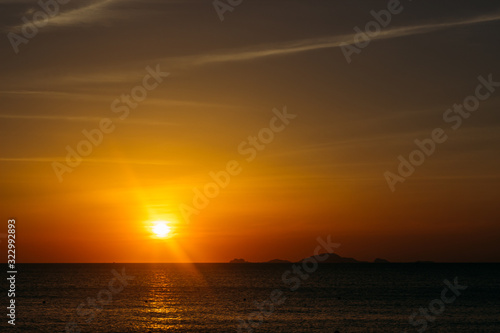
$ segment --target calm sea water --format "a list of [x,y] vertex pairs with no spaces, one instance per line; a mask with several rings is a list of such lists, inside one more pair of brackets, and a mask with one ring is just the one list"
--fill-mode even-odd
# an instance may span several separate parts
[[[2,332],[70,332],[68,323],[75,322],[75,332],[140,332],[236,332],[239,324],[243,328],[242,320],[253,319],[254,332],[408,332],[418,332],[424,325],[412,326],[408,317],[421,308],[427,308],[433,300],[440,299],[445,279],[453,281],[456,276],[459,284],[468,286],[455,300],[442,308],[434,301],[436,315],[430,314],[429,320],[419,315],[414,320],[428,320],[427,332],[500,332],[500,264],[323,264],[306,278],[293,280],[297,276],[289,272],[284,283],[282,275],[292,269],[290,264],[44,264],[18,265],[16,293],[16,327],[9,327],[5,313],[0,327]],[[135,277],[120,291],[122,283],[114,279],[113,270],[121,272]],[[261,318],[256,303],[267,301]],[[3,291],[2,306],[4,313],[7,297]],[[268,305],[278,300],[273,309]],[[6,290],[5,278],[1,289]],[[106,304],[101,307],[96,299]],[[289,290],[293,286],[299,288],[294,291]],[[251,331],[247,325],[243,332]]]

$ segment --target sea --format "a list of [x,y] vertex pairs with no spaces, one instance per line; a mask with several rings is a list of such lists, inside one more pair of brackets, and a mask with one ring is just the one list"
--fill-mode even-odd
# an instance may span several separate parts
[[500,332],[500,264],[451,264],[429,263],[397,264],[266,264],[17,264],[15,283],[15,325],[9,324],[9,299],[7,295],[11,280],[1,279],[3,316],[0,332],[259,332],[329,332],[333,333],[376,332],[448,332]]

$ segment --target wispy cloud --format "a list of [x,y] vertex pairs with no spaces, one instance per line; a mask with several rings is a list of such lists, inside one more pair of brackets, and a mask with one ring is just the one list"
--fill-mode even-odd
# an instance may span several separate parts
[[[237,51],[224,52],[213,54],[194,56],[182,59],[177,58],[186,65],[202,65],[218,63],[245,61],[274,56],[280,56],[315,50],[339,47],[343,45],[353,45],[355,34],[348,34],[322,37],[297,41],[279,43],[263,45]],[[423,34],[456,27],[496,21],[500,20],[500,13],[440,23],[433,23],[413,26],[389,28],[381,31],[380,34],[372,38],[372,40],[382,40],[414,35]]]
[[[63,98],[72,99],[77,98],[81,99],[84,98],[90,100],[109,102],[109,103],[119,96],[116,90],[107,92],[102,89],[98,89],[100,94],[95,94],[75,92],[32,90],[0,90],[0,95],[10,95],[29,96],[32,98],[36,97],[47,98]],[[160,98],[149,98],[142,103],[168,107],[171,106],[196,107],[230,108],[231,109],[239,108],[241,106],[190,100],[180,100]],[[0,118],[8,118],[13,119],[17,118],[21,119],[26,116],[20,115],[0,115]],[[51,120],[48,118],[40,115],[38,119],[44,119]],[[53,120],[64,120],[63,118],[59,119],[53,116]],[[88,117],[84,117],[89,120],[96,120]],[[39,116],[34,116],[32,118],[34,119]]]
[[[279,42],[257,45],[245,48],[216,51],[210,53],[150,59],[150,63],[158,62],[168,65],[169,70],[173,71],[220,63],[251,61],[264,58],[290,55],[310,51],[333,48],[338,48],[344,45],[354,45],[355,32],[347,34],[337,35],[283,42]],[[478,16],[470,18],[452,20],[445,22],[424,24],[383,29],[377,36],[372,37],[372,41],[384,40],[428,33],[458,27],[498,21],[500,20],[500,13]],[[133,82],[143,73],[130,63],[127,67],[132,69],[100,70],[99,72],[66,74],[51,78],[51,83],[68,86],[92,83],[104,83],[115,84],[127,82]],[[121,0],[102,0],[80,8],[64,12],[52,19],[49,24],[62,26],[88,22],[95,20],[118,16],[117,11],[112,11],[108,8],[111,4]],[[46,81],[31,80],[31,84],[46,85]],[[53,92],[53,96],[67,94],[62,92]],[[18,91],[13,93],[30,93],[28,92]],[[0,94],[8,92],[0,91]]]
[[[0,119],[23,120],[32,120],[59,121],[82,122],[97,122],[106,117],[98,117],[76,116],[58,116],[36,115],[16,115],[0,114]],[[158,125],[179,126],[179,123],[170,122],[166,122],[154,120],[146,119],[133,119],[121,120],[118,118],[111,118],[117,122],[125,122],[130,124],[149,125]]]
[[91,122],[98,121],[103,118],[97,117],[86,117],[64,116],[53,116],[31,115],[8,115],[2,114],[4,115],[0,115],[0,119],[11,119],[34,120],[53,120],[68,121],[87,122]]
[[[84,161],[91,163],[112,164],[121,164],[144,165],[178,165],[183,163],[176,161],[149,160],[109,159],[93,159],[89,158]],[[0,162],[20,162],[37,163],[58,162],[62,162],[66,161],[65,157],[39,157],[17,158],[6,158],[0,157]]]
[[[110,11],[107,7],[112,3],[118,0],[101,0],[96,2],[91,2],[84,6],[73,9],[65,10],[64,5],[60,5],[60,12],[55,16],[50,18],[43,30],[45,30],[50,27],[67,26],[92,23],[96,21],[105,21],[112,17],[117,15],[117,11]],[[8,32],[13,32],[19,31],[24,23],[17,25],[6,28]],[[31,8],[28,13],[28,18],[33,11],[41,10],[38,8]]]
[[0,95],[9,95],[16,96],[14,95],[25,96],[30,96],[30,98],[40,97],[45,98],[49,97],[50,98],[72,98],[79,97],[77,98],[98,99],[103,99],[105,98],[109,100],[109,97],[86,93],[72,92],[59,91],[47,90],[0,90]]

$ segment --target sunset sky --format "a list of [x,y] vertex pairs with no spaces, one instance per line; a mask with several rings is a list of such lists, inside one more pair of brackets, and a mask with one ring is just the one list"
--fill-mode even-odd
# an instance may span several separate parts
[[[234,258],[262,261],[278,258],[296,260],[312,255],[317,237],[331,235],[340,255],[368,261],[378,257],[393,261],[500,261],[500,87],[496,90],[455,130],[442,118],[446,111],[476,92],[480,76],[500,82],[500,4],[494,1],[401,1],[401,10],[371,41],[347,62],[341,45],[354,46],[355,26],[364,31],[366,23],[375,20],[370,11],[386,10],[388,1],[244,1],[220,18],[211,1],[189,0],[131,0],[73,1],[60,5],[59,12],[15,53],[7,34],[13,32],[22,36],[23,15],[31,21],[34,13],[41,10],[36,1],[0,1],[0,74],[0,181],[2,233],[6,232],[8,218],[17,219],[16,252],[18,262],[226,262]],[[400,154],[406,158],[417,147],[413,141],[428,139],[435,128],[442,128],[448,137],[393,193],[383,173],[397,173]],[[208,173],[223,171],[232,160],[238,161],[242,173],[230,177],[230,184],[187,222],[180,207],[193,206],[193,190],[213,181]],[[105,118],[111,119],[114,127],[79,165],[58,179],[52,162],[66,163],[67,146],[74,148]],[[283,109],[295,116],[251,162],[238,150],[241,143],[258,134]],[[144,77],[157,68],[170,75],[147,81],[156,87],[124,117],[113,102],[142,84]],[[168,238],[155,237],[151,230],[153,221],[167,221],[172,230]]]

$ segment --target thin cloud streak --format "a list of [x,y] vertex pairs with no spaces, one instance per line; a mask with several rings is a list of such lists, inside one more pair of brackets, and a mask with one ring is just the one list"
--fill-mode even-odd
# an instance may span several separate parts
[[[23,120],[35,120],[58,121],[85,122],[98,122],[104,118],[108,117],[90,117],[68,116],[53,116],[31,115],[0,115],[0,119],[10,119],[14,120],[18,119]],[[145,119],[121,120],[118,118],[108,118],[113,120],[117,123],[128,123],[148,125],[160,125],[179,126],[179,123],[169,122],[164,122],[152,120]]]
[[[110,164],[123,164],[146,165],[183,165],[179,162],[168,161],[142,160],[117,160],[95,159],[85,159],[85,162],[95,163]],[[26,162],[37,163],[58,162],[62,162],[66,161],[65,157],[56,157],[50,158],[38,157],[33,158],[0,158],[0,162]]]
[[2,119],[11,119],[34,120],[47,120],[68,121],[85,122],[89,122],[98,121],[103,118],[101,117],[85,117],[63,116],[56,116],[24,115],[0,115],[1,120]]
[[[45,30],[48,28],[58,26],[68,26],[80,24],[86,24],[101,20],[109,20],[110,16],[115,15],[117,13],[106,10],[106,7],[117,0],[101,0],[103,1],[92,3],[83,7],[64,11],[64,4],[59,7],[62,11],[53,17],[49,18],[47,25],[41,31]],[[18,32],[25,23],[9,27],[5,30],[9,32]],[[39,7],[37,10],[41,10]]]
[[[154,61],[167,64],[172,71],[176,68],[187,69],[194,67],[220,63],[250,61],[269,57],[289,55],[310,51],[332,48],[338,48],[344,45],[355,45],[354,38],[356,34],[354,33],[340,35],[261,45],[244,49],[223,51],[219,53],[156,58]],[[495,14],[479,16],[471,18],[440,23],[435,23],[412,26],[382,29],[378,35],[371,38],[372,41],[389,39],[422,34],[457,27],[492,22],[500,20],[500,12]],[[107,73],[100,72],[91,74],[64,76],[51,79],[55,83],[70,85],[88,83],[117,83],[132,82],[141,74],[136,70],[131,71],[121,70]],[[62,13],[51,20],[57,24],[66,25],[75,24],[86,19],[78,16],[84,13],[83,17],[91,17],[93,12],[98,12],[94,18],[105,14],[101,13],[107,5],[118,0],[105,0],[86,7],[72,10],[66,14]],[[0,91],[0,94],[8,92]],[[74,13],[76,18],[72,19]],[[20,91],[16,93],[24,93]],[[46,82],[39,83],[46,84]]]
[[[54,98],[85,98],[90,100],[103,101],[111,101],[118,97],[119,94],[116,90],[105,94],[103,94],[101,88],[100,94],[81,93],[72,93],[60,91],[23,90],[6,90],[0,91],[0,94],[9,95],[27,95],[33,97]],[[146,104],[150,104],[168,106],[181,106],[204,107],[229,108],[234,109],[240,107],[236,105],[220,104],[200,101],[164,99],[160,98],[149,98],[141,103]],[[0,117],[9,118],[22,117],[24,116],[8,115],[0,115]]]
[[[351,45],[355,44],[354,39],[356,33],[333,36],[290,42],[269,45],[256,47],[252,50],[243,50],[239,52],[225,53],[197,56],[191,57],[190,62],[195,65],[203,65],[217,63],[245,61],[274,56],[278,56],[323,49],[340,47],[343,45]],[[442,23],[436,23],[405,27],[401,27],[383,30],[370,40],[382,40],[408,36],[428,33],[455,27],[496,21],[500,20],[500,13],[486,16],[480,16],[464,20],[454,21]]]

